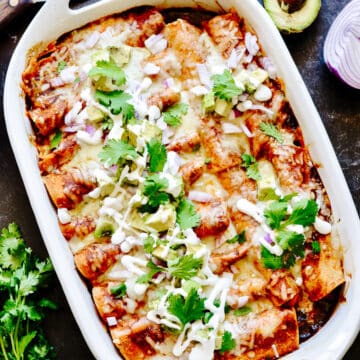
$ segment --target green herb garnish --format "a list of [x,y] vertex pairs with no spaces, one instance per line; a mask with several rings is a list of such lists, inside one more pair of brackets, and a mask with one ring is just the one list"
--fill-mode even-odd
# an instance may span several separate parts
[[191,322],[202,319],[204,315],[205,308],[204,304],[205,300],[204,298],[200,298],[196,289],[192,288],[189,292],[185,298],[179,294],[174,295],[172,294],[168,297],[167,301],[169,305],[168,308],[169,313],[175,315],[181,322],[183,326]]
[[171,126],[177,126],[181,124],[181,117],[187,113],[188,109],[188,104],[182,103],[178,103],[174,105],[169,107],[165,110],[167,111],[163,112],[164,122]]
[[225,69],[223,74],[214,75],[210,78],[214,81],[213,90],[215,96],[219,98],[227,101],[231,101],[233,97],[241,95],[243,92],[243,90],[239,88],[236,84],[234,79],[229,70]]
[[283,137],[282,135],[279,131],[274,124],[269,123],[265,122],[261,122],[263,123],[260,123],[260,130],[266,135],[270,137],[272,137],[276,140],[281,144],[283,143]]
[[163,169],[167,159],[167,151],[165,146],[158,140],[154,138],[152,138],[149,143],[146,144],[149,155],[150,160],[149,161],[149,168],[150,172],[161,172]]
[[59,145],[62,139],[62,132],[58,129],[56,129],[56,131],[53,137],[51,138],[50,143],[50,148],[51,150],[56,149]]
[[95,97],[98,102],[109,109],[113,115],[117,115],[122,113],[123,119],[125,123],[134,118],[135,114],[135,110],[133,105],[127,101],[132,99],[131,95],[121,90],[116,90],[108,92],[97,90],[95,92]]
[[139,156],[134,147],[128,143],[121,140],[110,139],[107,143],[102,150],[98,155],[99,159],[103,162],[108,166],[110,166],[121,163],[121,161],[126,160],[135,160]]
[[196,212],[194,204],[189,200],[185,199],[183,199],[179,204],[176,210],[177,214],[177,218],[176,220],[179,225],[181,230],[184,230],[198,226],[200,223],[201,219],[200,215]]
[[41,327],[41,322],[45,317],[44,309],[57,309],[57,304],[42,296],[42,290],[48,286],[54,274],[52,265],[49,259],[41,261],[33,254],[31,249],[25,245],[17,225],[13,223],[2,229],[0,237],[0,358],[6,360],[46,360],[55,358],[55,352],[44,336]]
[[96,66],[91,69],[88,74],[88,76],[94,78],[103,76],[108,78],[111,79],[114,84],[118,86],[124,85],[126,83],[126,79],[125,72],[118,66],[113,62],[111,61],[99,60],[101,61],[97,61]]
[[115,286],[110,288],[110,293],[117,298],[120,299],[126,295],[127,288],[125,283],[121,283]]
[[236,345],[236,343],[233,337],[232,336],[231,332],[227,331],[225,331],[222,338],[222,342],[220,350],[219,349],[220,353],[225,353],[223,352],[229,351],[234,349]]
[[245,234],[245,230],[242,231],[242,232],[227,240],[226,239],[226,243],[232,244],[237,243],[241,244],[245,242],[246,240]]
[[173,276],[182,279],[186,280],[190,280],[194,276],[196,275],[198,271],[201,267],[203,262],[201,258],[197,258],[192,254],[179,257],[174,260],[168,260],[167,264],[169,273]]
[[242,157],[242,167],[246,168],[246,174],[249,178],[254,180],[257,181],[261,179],[260,172],[259,174],[258,164],[256,160],[252,155],[248,154],[242,154],[241,159]]

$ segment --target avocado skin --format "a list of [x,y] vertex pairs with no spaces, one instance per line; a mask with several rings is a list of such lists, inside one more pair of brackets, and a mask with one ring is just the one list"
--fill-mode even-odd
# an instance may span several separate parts
[[314,22],[318,15],[321,7],[321,0],[305,0],[303,6],[298,10],[291,13],[286,12],[282,9],[278,0],[264,0],[264,6],[266,10],[272,19],[279,30],[284,33],[288,34],[297,33],[301,32],[308,27]]

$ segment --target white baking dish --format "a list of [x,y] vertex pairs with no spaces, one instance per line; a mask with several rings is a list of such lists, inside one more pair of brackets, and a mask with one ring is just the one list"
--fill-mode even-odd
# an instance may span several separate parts
[[284,358],[288,360],[327,359],[332,360],[341,358],[353,341],[359,329],[360,323],[360,279],[358,262],[360,258],[360,222],[348,188],[334,152],[321,120],[302,79],[279,33],[266,13],[256,0],[104,0],[79,10],[69,10],[68,0],[47,0],[24,34],[14,53],[9,66],[5,85],[4,106],[7,129],[15,155],[30,201],[47,248],[73,313],[79,325],[86,342],[97,359],[111,360],[120,358],[100,320],[93,305],[89,292],[75,269],[72,255],[60,231],[55,211],[48,197],[40,176],[37,164],[35,148],[30,143],[31,126],[25,115],[25,103],[20,91],[21,74],[24,69],[26,54],[31,47],[42,41],[46,42],[55,39],[64,33],[105,15],[123,11],[139,5],[153,5],[161,7],[193,7],[200,6],[214,11],[227,10],[232,6],[254,28],[265,51],[277,66],[280,75],[285,81],[288,99],[301,126],[312,157],[315,162],[322,165],[319,171],[324,184],[331,199],[336,226],[334,231],[339,234],[344,248],[344,265],[347,278],[345,293],[346,301],[338,305],[336,311],[322,330],[308,341],[301,345],[300,349]]

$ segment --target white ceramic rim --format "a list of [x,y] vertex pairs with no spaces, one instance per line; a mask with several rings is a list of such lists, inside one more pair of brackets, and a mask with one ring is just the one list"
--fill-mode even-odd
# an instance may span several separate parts
[[88,345],[96,359],[109,360],[121,359],[99,318],[94,307],[90,294],[75,268],[71,252],[59,229],[56,214],[41,179],[36,160],[36,151],[29,141],[31,126],[24,112],[25,104],[20,90],[21,74],[24,68],[26,55],[30,48],[41,41],[47,42],[57,38],[64,33],[103,16],[124,11],[130,8],[143,5],[151,5],[161,7],[195,7],[200,6],[206,9],[218,11],[222,9],[227,10],[232,7],[254,28],[266,53],[273,61],[286,85],[287,96],[303,131],[304,137],[314,161],[322,165],[319,172],[331,200],[336,227],[344,248],[344,266],[347,278],[345,289],[346,302],[339,303],[335,312],[323,329],[305,343],[296,351],[282,358],[288,360],[328,360],[341,359],[354,340],[360,328],[360,289],[359,268],[355,266],[360,256],[360,222],[354,203],[333,149],[322,122],[302,79],[279,33],[265,11],[256,0],[103,0],[77,10],[70,10],[68,0],[47,0],[23,35],[14,52],[7,73],[4,91],[4,111],[8,134],[25,187],[44,241],[73,314]]

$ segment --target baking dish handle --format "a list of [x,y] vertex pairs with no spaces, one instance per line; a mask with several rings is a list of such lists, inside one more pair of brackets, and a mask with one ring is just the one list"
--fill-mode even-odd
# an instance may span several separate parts
[[54,8],[58,11],[59,11],[59,19],[61,15],[67,15],[72,14],[74,15],[80,12],[87,10],[89,6],[95,6],[95,4],[107,1],[109,0],[78,0],[74,1],[74,6],[70,7],[70,0],[45,0],[45,3],[43,7],[47,9]]

